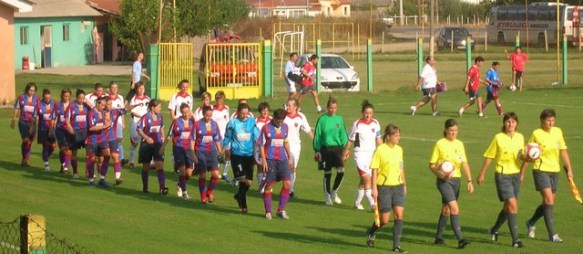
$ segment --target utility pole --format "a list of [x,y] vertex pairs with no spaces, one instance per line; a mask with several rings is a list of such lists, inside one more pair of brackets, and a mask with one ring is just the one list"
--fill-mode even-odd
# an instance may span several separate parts
[[429,35],[430,41],[430,56],[434,56],[435,42],[434,44],[435,25],[434,26],[435,20],[435,6],[436,0],[431,0],[430,5],[431,3],[430,10],[430,37]]
[[403,0],[399,0],[399,6],[400,4],[399,9],[400,21],[400,25],[403,26],[404,24],[404,19],[403,4]]

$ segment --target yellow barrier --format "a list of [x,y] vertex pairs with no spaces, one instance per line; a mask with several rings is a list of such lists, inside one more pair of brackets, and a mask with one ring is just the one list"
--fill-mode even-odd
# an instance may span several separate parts
[[186,79],[190,81],[191,88],[196,84],[194,80],[194,45],[191,43],[159,43],[159,80],[158,84],[159,90],[159,98],[163,100],[169,100],[172,95],[177,92],[177,85],[181,80]]
[[200,63],[205,65],[199,67],[199,78],[204,75],[204,84],[202,85],[207,91],[213,95],[218,91],[222,90],[228,99],[253,98],[259,98],[262,94],[263,89],[262,66],[262,49],[260,43],[210,43],[205,45],[205,59]]

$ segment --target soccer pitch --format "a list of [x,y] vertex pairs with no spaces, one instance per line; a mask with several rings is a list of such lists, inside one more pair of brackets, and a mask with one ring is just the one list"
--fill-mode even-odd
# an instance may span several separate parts
[[[58,173],[58,157],[53,154],[50,173],[43,172],[39,145],[34,144],[30,168],[20,169],[20,140],[17,130],[9,129],[11,110],[0,110],[2,150],[0,157],[0,221],[10,221],[22,214],[40,214],[46,217],[48,230],[73,243],[101,253],[249,253],[266,252],[295,253],[385,253],[392,245],[392,221],[378,232],[374,249],[366,247],[366,230],[373,222],[373,212],[353,209],[358,177],[352,158],[347,161],[346,174],[338,195],[344,200],[341,205],[325,206],[322,190],[322,171],[317,171],[310,140],[302,134],[303,145],[301,159],[297,170],[296,197],[288,203],[287,210],[290,220],[275,219],[268,221],[263,216],[263,202],[255,184],[249,192],[249,215],[241,214],[233,197],[236,188],[221,182],[215,192],[216,201],[208,205],[201,205],[195,176],[187,185],[194,200],[187,201],[177,198],[173,191],[178,177],[173,174],[170,159],[165,162],[167,185],[172,192],[164,198],[155,193],[142,194],[139,170],[123,168],[123,185],[110,187],[89,189],[86,178],[76,179]],[[435,186],[435,178],[427,168],[428,160],[435,141],[442,137],[443,123],[447,118],[456,118],[459,126],[459,139],[464,142],[474,180],[483,162],[482,155],[494,135],[500,131],[502,118],[496,115],[494,105],[489,105],[485,111],[486,118],[479,119],[473,106],[459,119],[456,112],[465,102],[467,97],[451,82],[450,91],[440,94],[439,103],[440,117],[432,117],[428,106],[419,110],[415,116],[410,115],[409,109],[420,97],[420,93],[401,91],[390,93],[336,93],[339,103],[338,113],[343,116],[347,130],[360,115],[360,104],[365,97],[375,105],[375,116],[383,127],[390,123],[400,126],[408,189],[406,199],[401,247],[411,253],[447,253],[456,249],[457,242],[449,226],[446,231],[444,246],[433,246],[433,239],[440,210],[440,196]],[[485,185],[477,186],[474,194],[468,194],[463,180],[460,200],[462,229],[466,238],[473,243],[463,251],[474,253],[578,253],[583,239],[583,214],[577,209],[583,209],[572,197],[565,176],[561,174],[554,211],[556,232],[566,241],[560,245],[548,242],[543,219],[538,221],[536,239],[527,238],[524,224],[541,200],[540,195],[535,191],[531,172],[527,173],[519,198],[519,235],[526,248],[515,250],[510,247],[511,241],[507,226],[501,226],[499,242],[491,243],[488,230],[493,224],[502,205],[496,197],[493,164],[488,171]],[[517,113],[520,121],[518,129],[527,139],[532,131],[539,126],[538,116],[545,107],[554,108],[558,114],[556,126],[562,128],[571,158],[576,182],[583,188],[583,174],[580,170],[583,160],[579,155],[583,149],[580,95],[582,88],[559,88],[553,87],[530,89],[521,93],[502,90],[501,99],[505,112],[513,111]],[[310,97],[306,97],[303,110],[313,128],[318,118]],[[278,87],[278,97],[269,100],[272,110],[282,106],[284,100]],[[274,199],[276,204],[281,183],[274,188]],[[322,94],[319,98],[324,105],[329,94]],[[250,100],[254,113],[259,100]],[[54,99],[58,94],[57,87],[51,85]],[[229,101],[228,105],[234,110],[236,101]],[[111,169],[107,179],[113,182],[113,173]],[[126,137],[124,146],[127,154],[129,142]],[[155,191],[154,180],[152,171],[150,182]],[[39,92],[45,87],[39,79]],[[82,162],[79,169],[83,172],[86,163]],[[166,114],[166,126],[171,125]],[[487,70],[487,61],[481,73]],[[168,146],[166,154],[171,154]]]

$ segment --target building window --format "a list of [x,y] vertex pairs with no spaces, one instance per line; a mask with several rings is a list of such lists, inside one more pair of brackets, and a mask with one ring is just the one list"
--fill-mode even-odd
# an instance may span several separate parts
[[70,39],[70,25],[68,24],[63,24],[63,41],[69,41]]
[[28,26],[22,26],[24,27],[20,27],[20,45],[27,45],[28,43]]

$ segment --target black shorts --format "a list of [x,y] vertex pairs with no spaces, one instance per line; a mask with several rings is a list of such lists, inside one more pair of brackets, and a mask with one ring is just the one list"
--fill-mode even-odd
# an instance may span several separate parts
[[559,177],[559,173],[545,172],[538,170],[534,170],[533,172],[535,187],[536,191],[540,191],[547,188],[551,188],[552,192],[552,193],[556,193],[558,186]]
[[520,187],[520,173],[512,174],[500,174],[496,173],[495,178],[496,188],[499,200],[501,201],[505,201],[511,198],[518,198]]
[[283,180],[289,180],[292,178],[292,174],[290,169],[289,168],[289,164],[288,160],[267,160],[268,168],[269,170],[266,177],[266,183],[269,184],[275,182],[279,182]]
[[245,179],[248,180],[253,180],[253,171],[254,159],[252,155],[250,156],[241,156],[233,154],[231,154],[231,164],[233,172],[233,174],[237,180]]
[[405,200],[404,185],[405,184],[401,184],[396,186],[377,186],[378,192],[378,198],[379,212],[383,213],[387,213],[391,211],[393,207],[404,207]]
[[192,169],[194,164],[193,151],[190,149],[186,149],[182,147],[173,146],[173,155],[175,166],[175,168],[178,168],[184,166],[189,169]]
[[85,147],[86,146],[87,130],[88,129],[75,129],[74,131],[75,133],[73,138],[74,142],[73,149],[80,149]]
[[[29,138],[31,141],[35,139],[34,138],[36,134],[36,129],[33,125],[33,122],[31,121],[29,122],[20,120],[18,123],[18,128],[22,139]],[[31,131],[32,128],[32,133]]]
[[317,91],[316,89],[316,85],[307,86],[302,84],[300,89],[300,93],[305,94],[309,92],[316,91]]
[[162,148],[162,143],[158,143],[148,144],[144,141],[142,141],[140,145],[139,154],[139,158],[138,162],[141,163],[150,163],[152,159],[157,162],[163,162],[164,160],[164,156],[160,152],[161,146]]
[[515,70],[515,77],[518,79],[522,77],[523,77],[524,73],[525,72],[521,71]]
[[218,161],[218,157],[216,149],[215,151],[208,152],[196,151],[195,153],[198,160],[198,164],[196,165],[196,169],[199,171],[218,169],[219,164]]
[[44,142],[50,143],[54,143],[56,142],[55,131],[54,129],[49,129],[51,130],[38,130],[37,141],[40,144],[46,143]]
[[66,129],[60,128],[56,128],[55,132],[55,136],[58,143],[59,147],[64,148],[72,148],[72,145],[75,143],[74,136],[68,133]]
[[471,100],[471,101],[475,100],[480,97],[479,91],[477,90],[475,91],[469,90],[468,95],[469,100]]
[[431,88],[422,89],[423,96],[426,97],[430,97],[437,94],[437,91],[435,87]]
[[456,201],[459,197],[460,187],[460,179],[458,178],[451,178],[446,180],[437,178],[439,179],[436,180],[436,185],[441,194],[442,198],[442,204],[446,204],[452,201]]
[[344,149],[342,146],[328,147],[322,147],[320,152],[321,156],[321,160],[318,163],[318,169],[320,170],[329,171],[333,168],[343,168],[344,164],[343,155],[344,157],[343,150]]

